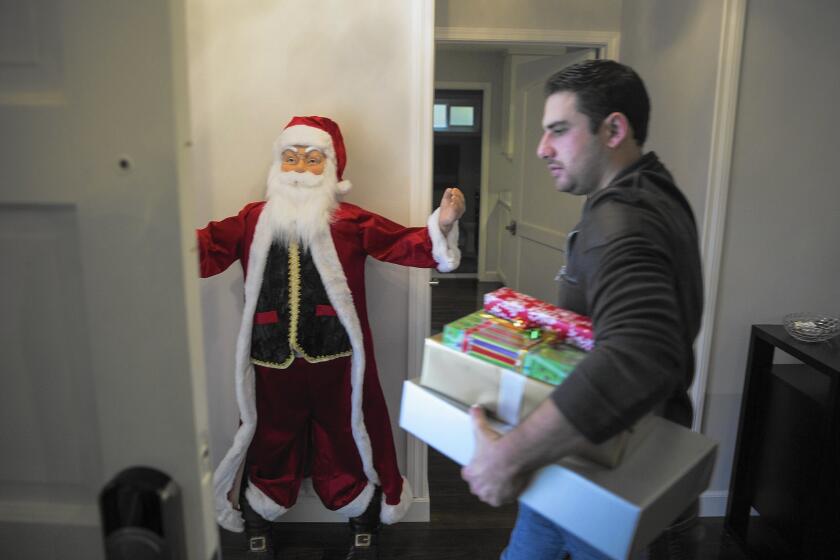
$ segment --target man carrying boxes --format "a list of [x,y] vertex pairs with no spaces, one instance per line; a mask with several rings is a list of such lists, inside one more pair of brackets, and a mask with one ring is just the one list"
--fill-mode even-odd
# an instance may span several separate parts
[[[560,307],[591,317],[595,345],[569,376],[523,422],[503,436],[491,429],[481,408],[471,409],[476,435],[475,454],[462,472],[473,494],[494,506],[517,499],[535,470],[581,452],[624,431],[650,412],[689,427],[693,415],[687,392],[693,377],[694,359],[692,345],[699,329],[702,312],[702,281],[696,226],[690,206],[654,153],[641,151],[648,131],[649,101],[643,82],[633,70],[614,61],[594,59],[562,70],[547,81],[542,137],[536,154],[545,161],[559,191],[587,197],[579,224],[568,236],[565,267],[561,271]],[[575,559],[604,558],[603,554],[522,503],[504,560],[563,558],[567,552]]]

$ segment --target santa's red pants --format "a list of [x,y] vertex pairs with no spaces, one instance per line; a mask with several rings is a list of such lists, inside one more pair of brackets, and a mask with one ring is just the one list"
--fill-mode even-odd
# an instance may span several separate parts
[[312,364],[298,357],[287,369],[274,369],[255,365],[257,422],[256,431],[247,455],[248,479],[277,504],[287,508],[295,503],[304,476],[311,476],[314,489],[327,508],[334,510],[347,505],[365,488],[367,481],[351,429],[351,412],[350,357]]

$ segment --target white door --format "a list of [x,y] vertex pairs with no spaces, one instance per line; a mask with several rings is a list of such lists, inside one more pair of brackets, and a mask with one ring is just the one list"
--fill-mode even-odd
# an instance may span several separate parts
[[555,192],[553,180],[544,162],[537,157],[536,151],[542,132],[542,121],[544,102],[544,84],[551,75],[565,67],[594,57],[594,50],[588,49],[561,56],[539,57],[520,57],[514,68],[514,98],[515,106],[514,139],[514,167],[516,179],[513,186],[511,215],[516,224],[515,233],[503,232],[507,245],[512,251],[508,263],[514,270],[506,275],[509,286],[517,290],[550,302],[556,301],[557,295],[556,273],[564,261],[565,236],[579,220],[583,198]]
[[206,438],[206,393],[204,388],[195,244],[187,186],[188,157],[184,1],[89,0],[82,2],[0,0],[0,363],[0,458],[0,559],[95,559],[104,557],[97,501],[102,486],[129,466],[148,466],[164,472],[181,488],[187,558],[210,558],[217,549]]

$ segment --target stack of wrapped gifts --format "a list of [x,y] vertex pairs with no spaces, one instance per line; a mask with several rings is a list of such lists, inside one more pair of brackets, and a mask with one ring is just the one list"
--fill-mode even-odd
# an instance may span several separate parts
[[[612,469],[570,457],[542,468],[534,474],[518,500],[613,559],[622,560],[639,557],[647,545],[708,487],[715,464],[716,444],[706,437],[662,418],[650,416],[638,422],[629,438],[620,464]],[[417,378],[404,381],[399,426],[459,464],[468,465],[476,450],[475,435],[467,406],[419,384]],[[511,429],[509,425],[489,419],[491,427],[501,433]]]
[[[476,442],[468,407],[478,403],[492,414],[488,422],[500,434],[510,430],[541,403],[561,384],[593,347],[592,327],[589,319],[505,288],[486,295],[483,309],[447,325],[441,334],[426,340],[422,377],[404,381],[399,426],[461,465],[468,464],[474,454]],[[640,420],[634,427],[578,457],[568,457],[536,471],[519,500],[611,558],[623,560],[636,556],[708,487],[715,462],[716,444],[706,437],[664,419],[650,415]]]
[[[442,334],[426,340],[423,369],[420,381],[422,385],[466,405],[479,404],[492,415],[509,425],[516,425],[538,406],[575,368],[593,346],[592,324],[588,318],[507,288],[502,288],[484,295],[484,308],[446,325]],[[586,458],[606,466],[614,466],[619,462],[627,435],[620,434],[587,454]]]

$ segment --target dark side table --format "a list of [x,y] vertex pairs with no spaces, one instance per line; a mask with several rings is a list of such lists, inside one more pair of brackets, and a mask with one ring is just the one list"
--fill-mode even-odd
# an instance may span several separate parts
[[[752,325],[750,344],[725,523],[726,528],[745,549],[757,558],[838,559],[840,555],[840,432],[838,409],[838,392],[840,388],[840,337],[824,343],[806,343],[795,340],[779,325]],[[801,362],[796,364],[774,364],[774,353],[777,348]]]

